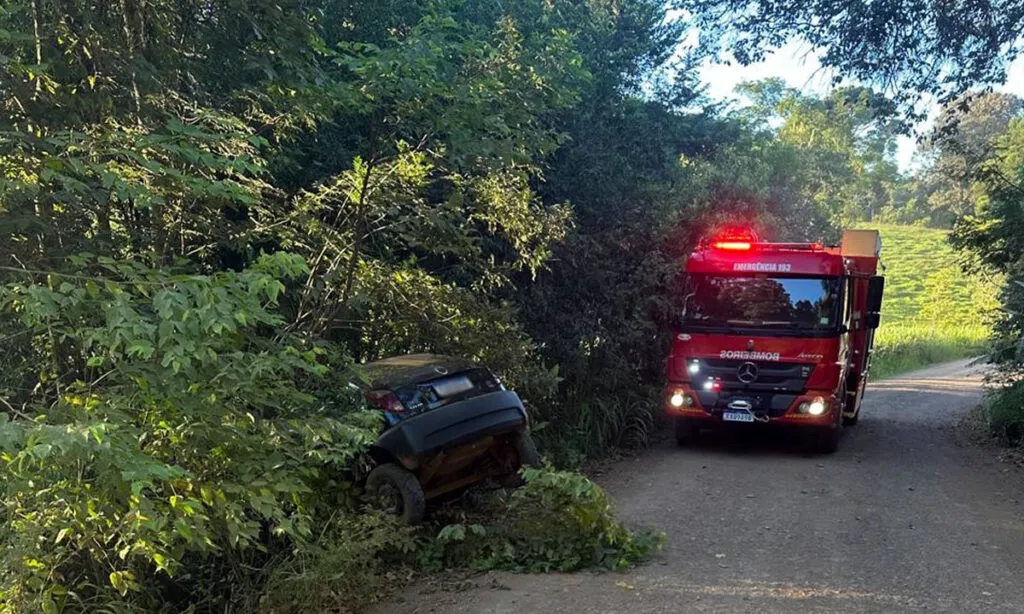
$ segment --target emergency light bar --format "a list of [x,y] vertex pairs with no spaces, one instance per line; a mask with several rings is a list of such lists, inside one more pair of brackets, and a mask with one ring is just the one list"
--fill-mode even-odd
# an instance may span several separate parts
[[747,251],[752,248],[752,243],[743,241],[719,241],[713,243],[712,246],[717,249],[726,250]]
[[801,251],[823,251],[825,248],[822,243],[765,243],[738,241],[715,241],[709,244],[711,248],[726,251],[752,251],[759,248],[772,250]]
[[775,250],[806,251],[820,251],[824,249],[823,243],[761,243],[756,233],[748,228],[736,227],[722,230],[716,233],[714,237],[706,243],[702,242],[700,248],[708,247],[724,251],[751,251],[759,248]]

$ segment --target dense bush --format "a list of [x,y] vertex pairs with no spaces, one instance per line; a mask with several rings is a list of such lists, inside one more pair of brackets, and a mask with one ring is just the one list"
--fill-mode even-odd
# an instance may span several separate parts
[[1019,446],[1024,444],[1024,381],[1017,381],[1004,387],[1000,386],[992,390],[982,407],[991,434],[1004,444],[1012,446]]
[[[11,283],[0,294],[0,301],[19,317],[34,342],[43,346],[56,385],[51,399],[0,415],[0,444],[3,464],[0,500],[7,526],[0,534],[3,554],[0,600],[15,611],[89,610],[111,602],[116,591],[124,607],[150,608],[160,599],[154,580],[196,576],[195,564],[216,567],[226,587],[245,562],[287,544],[310,540],[318,514],[353,496],[349,482],[366,447],[377,438],[381,419],[376,413],[356,411],[341,401],[322,403],[310,391],[331,384],[325,351],[281,330],[283,320],[275,310],[285,279],[306,272],[301,259],[280,254],[260,257],[247,271],[209,275],[180,275],[130,262],[83,258],[78,277],[49,276],[49,283]],[[85,377],[68,381],[63,374],[73,368]]]
[[[12,284],[3,289],[3,302],[37,339],[59,345],[51,355],[56,373],[77,364],[88,377],[63,387],[47,407],[23,407],[15,421],[0,413],[0,446],[4,480],[0,494],[7,529],[0,534],[4,554],[0,600],[13,611],[145,610],[189,603],[208,609],[253,607],[264,575],[274,576],[263,604],[272,610],[292,609],[297,598],[344,602],[381,590],[386,565],[462,566],[526,570],[571,569],[594,566],[616,569],[636,563],[657,544],[657,538],[631,534],[613,519],[605,493],[578,474],[527,470],[527,486],[504,501],[496,498],[473,525],[450,525],[437,536],[396,528],[393,520],[360,514],[353,483],[381,426],[377,413],[357,411],[359,400],[313,395],[313,391],[345,389],[330,376],[339,368],[327,351],[283,330],[276,308],[286,280],[307,272],[298,258],[279,254],[259,258],[249,270],[208,276],[176,274],[128,262],[83,258],[82,269],[95,275],[53,280],[53,285]],[[274,559],[293,559],[287,572],[275,572]],[[326,587],[326,593],[294,588],[310,581]]]
[[499,570],[518,572],[573,571],[588,568],[619,570],[636,565],[661,546],[665,535],[645,530],[631,531],[614,519],[608,497],[599,487],[577,473],[560,471],[549,468],[524,470],[525,486],[512,492],[472,493],[468,505],[457,502],[439,510],[428,524],[414,528],[398,526],[393,519],[372,514],[332,517],[315,543],[300,548],[292,560],[274,571],[260,605],[265,612],[312,612],[356,610],[367,601],[388,591],[388,586],[413,573],[449,569]]
[[[476,513],[445,526],[425,555],[425,562],[430,566],[453,567],[467,566],[481,570],[496,569],[533,572],[572,571],[591,567],[618,570],[633,566],[661,547],[663,535],[648,530],[630,531],[613,517],[609,498],[597,485],[577,473],[547,469],[524,469],[525,486],[512,492],[506,499],[496,498],[483,508],[484,514]],[[493,514],[496,508],[501,510],[501,514]]]

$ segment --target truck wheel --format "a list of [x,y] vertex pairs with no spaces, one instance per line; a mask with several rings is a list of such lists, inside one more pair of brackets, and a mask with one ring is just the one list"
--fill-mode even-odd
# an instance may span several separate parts
[[813,451],[820,454],[830,454],[835,453],[838,449],[842,430],[838,427],[829,429],[821,429],[811,435],[810,445]]
[[676,418],[675,423],[675,430],[677,445],[683,447],[692,445],[698,442],[700,434],[700,429],[699,425],[690,420],[682,418]]
[[849,417],[845,415],[842,416],[842,426],[853,426],[857,424],[859,420],[860,413],[864,391],[864,384],[862,381],[856,388],[857,393],[854,397],[855,407],[855,411],[853,416]]
[[843,426],[853,426],[857,424],[859,420],[860,410],[858,406],[857,412],[851,417],[845,416],[842,417],[842,422]]
[[[524,431],[516,436],[514,443],[519,464],[519,468],[526,467],[540,467],[542,463],[541,458],[534,442],[528,431]],[[517,468],[515,472],[503,477],[499,481],[500,485],[505,488],[516,488],[523,485],[524,481]]]
[[416,476],[404,468],[394,463],[387,463],[374,468],[369,474],[366,484],[366,491],[373,501],[379,504],[382,509],[399,517],[405,524],[416,524],[424,518],[426,509],[424,492]]

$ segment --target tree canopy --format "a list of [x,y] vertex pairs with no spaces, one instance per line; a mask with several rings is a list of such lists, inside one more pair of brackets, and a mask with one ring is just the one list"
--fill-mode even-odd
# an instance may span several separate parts
[[925,110],[915,105],[926,95],[945,102],[973,88],[1004,82],[1008,64],[1021,53],[1020,24],[1024,19],[1024,3],[1019,0],[997,0],[993,2],[927,3],[898,0],[884,2],[829,0],[689,0],[673,4],[687,13],[701,29],[702,43],[747,65],[759,60],[769,51],[793,39],[802,39],[821,52],[822,65],[833,69],[836,84],[851,78],[874,86],[898,101],[907,113],[920,115]]

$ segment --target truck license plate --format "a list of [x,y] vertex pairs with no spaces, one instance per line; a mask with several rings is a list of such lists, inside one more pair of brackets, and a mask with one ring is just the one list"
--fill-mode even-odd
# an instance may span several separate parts
[[723,421],[746,422],[754,422],[754,418],[752,414],[748,412],[730,411],[725,411],[723,414]]

